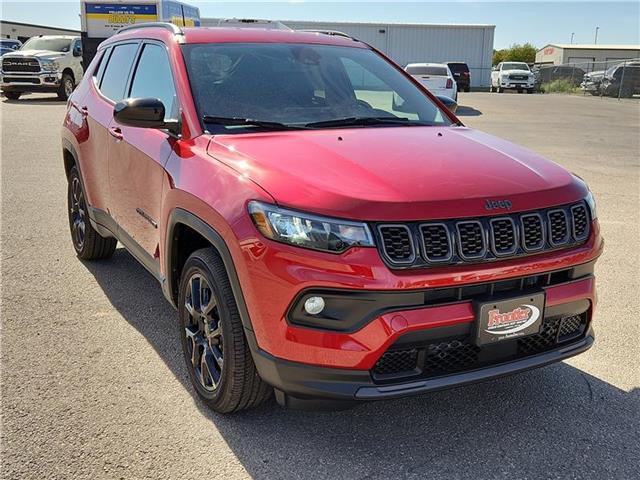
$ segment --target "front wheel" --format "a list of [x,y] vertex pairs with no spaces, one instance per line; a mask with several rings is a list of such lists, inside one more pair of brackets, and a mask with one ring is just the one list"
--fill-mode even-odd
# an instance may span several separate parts
[[10,100],[18,100],[20,97],[22,92],[6,91],[7,92],[3,92],[7,99],[8,98]]
[[117,245],[117,240],[110,237],[102,237],[92,226],[89,220],[86,199],[77,167],[73,167],[69,173],[68,184],[68,211],[70,231],[74,248],[78,257],[85,260],[93,260],[107,258],[113,254]]
[[527,90],[527,94],[532,94],[534,91],[534,89],[532,88],[528,89]]
[[181,278],[179,292],[179,332],[189,377],[197,393],[210,408],[221,413],[230,413],[259,405],[271,395],[272,389],[259,377],[246,340],[236,302],[221,258],[213,248],[206,248],[195,251],[186,261]]
[[64,73],[62,76],[60,87],[58,88],[57,95],[60,100],[66,101],[72,93],[75,87],[74,79],[72,75],[68,73]]

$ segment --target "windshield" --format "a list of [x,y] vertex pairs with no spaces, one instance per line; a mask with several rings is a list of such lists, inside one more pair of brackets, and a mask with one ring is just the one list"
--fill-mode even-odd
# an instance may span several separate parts
[[[428,97],[389,63],[369,49],[311,44],[245,44],[228,43],[224,44],[191,44],[182,46],[194,97],[200,116],[209,120],[204,122],[207,130],[213,133],[240,133],[261,128],[278,128],[275,124],[313,128],[328,128],[340,126],[338,120],[346,121],[361,128],[376,126],[374,119],[385,118],[385,125],[450,125],[451,121]],[[257,120],[263,123],[249,125],[241,119]],[[367,118],[368,122],[353,122],[363,118]]]
[[529,67],[526,63],[512,62],[506,62],[502,64],[502,69],[503,71],[514,70],[524,70],[529,71]]
[[416,75],[421,75],[444,76],[448,76],[447,67],[439,66],[414,66],[410,65],[406,67],[407,74]]
[[23,50],[44,50],[60,52],[69,52],[72,40],[65,38],[32,37],[20,48]]

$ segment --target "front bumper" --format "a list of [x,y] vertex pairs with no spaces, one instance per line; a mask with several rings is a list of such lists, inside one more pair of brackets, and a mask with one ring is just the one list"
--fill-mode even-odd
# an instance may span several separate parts
[[535,85],[535,81],[505,80],[500,80],[500,87],[504,89],[533,89]]
[[397,398],[466,385],[517,373],[551,364],[585,352],[593,345],[595,338],[593,330],[589,328],[584,337],[578,340],[549,351],[494,365],[449,375],[389,384],[376,384],[368,371],[325,368],[278,359],[258,349],[254,336],[248,335],[249,342],[252,347],[254,361],[262,379],[275,388],[277,401],[285,406],[300,407],[336,406],[342,404],[347,406],[356,402]]
[[49,92],[56,91],[60,86],[62,76],[61,72],[20,73],[14,73],[1,71],[0,74],[0,90],[5,91],[34,92]]

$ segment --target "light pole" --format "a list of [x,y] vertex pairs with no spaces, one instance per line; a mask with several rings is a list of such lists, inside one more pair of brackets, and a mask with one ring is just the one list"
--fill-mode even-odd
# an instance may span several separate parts
[[573,41],[575,33],[571,33],[571,37],[570,44],[573,44]]
[[598,44],[597,43],[598,36],[599,26],[596,26],[595,33],[595,34],[594,44]]

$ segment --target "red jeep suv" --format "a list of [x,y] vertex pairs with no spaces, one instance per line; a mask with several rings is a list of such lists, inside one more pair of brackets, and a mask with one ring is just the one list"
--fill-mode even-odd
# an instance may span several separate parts
[[595,340],[591,326],[596,299],[593,265],[603,249],[593,197],[584,181],[555,164],[513,144],[466,127],[433,96],[395,64],[365,43],[335,33],[223,28],[179,28],[169,24],[148,24],[125,28],[101,44],[80,85],[70,98],[62,131],[62,148],[68,184],[69,225],[77,257],[86,260],[108,258],[120,242],[161,283],[164,294],[179,313],[179,332],[189,375],[199,396],[215,411],[229,412],[255,406],[274,393],[279,404],[300,407],[348,406],[355,402],[400,397],[483,380],[555,362],[587,350]]

